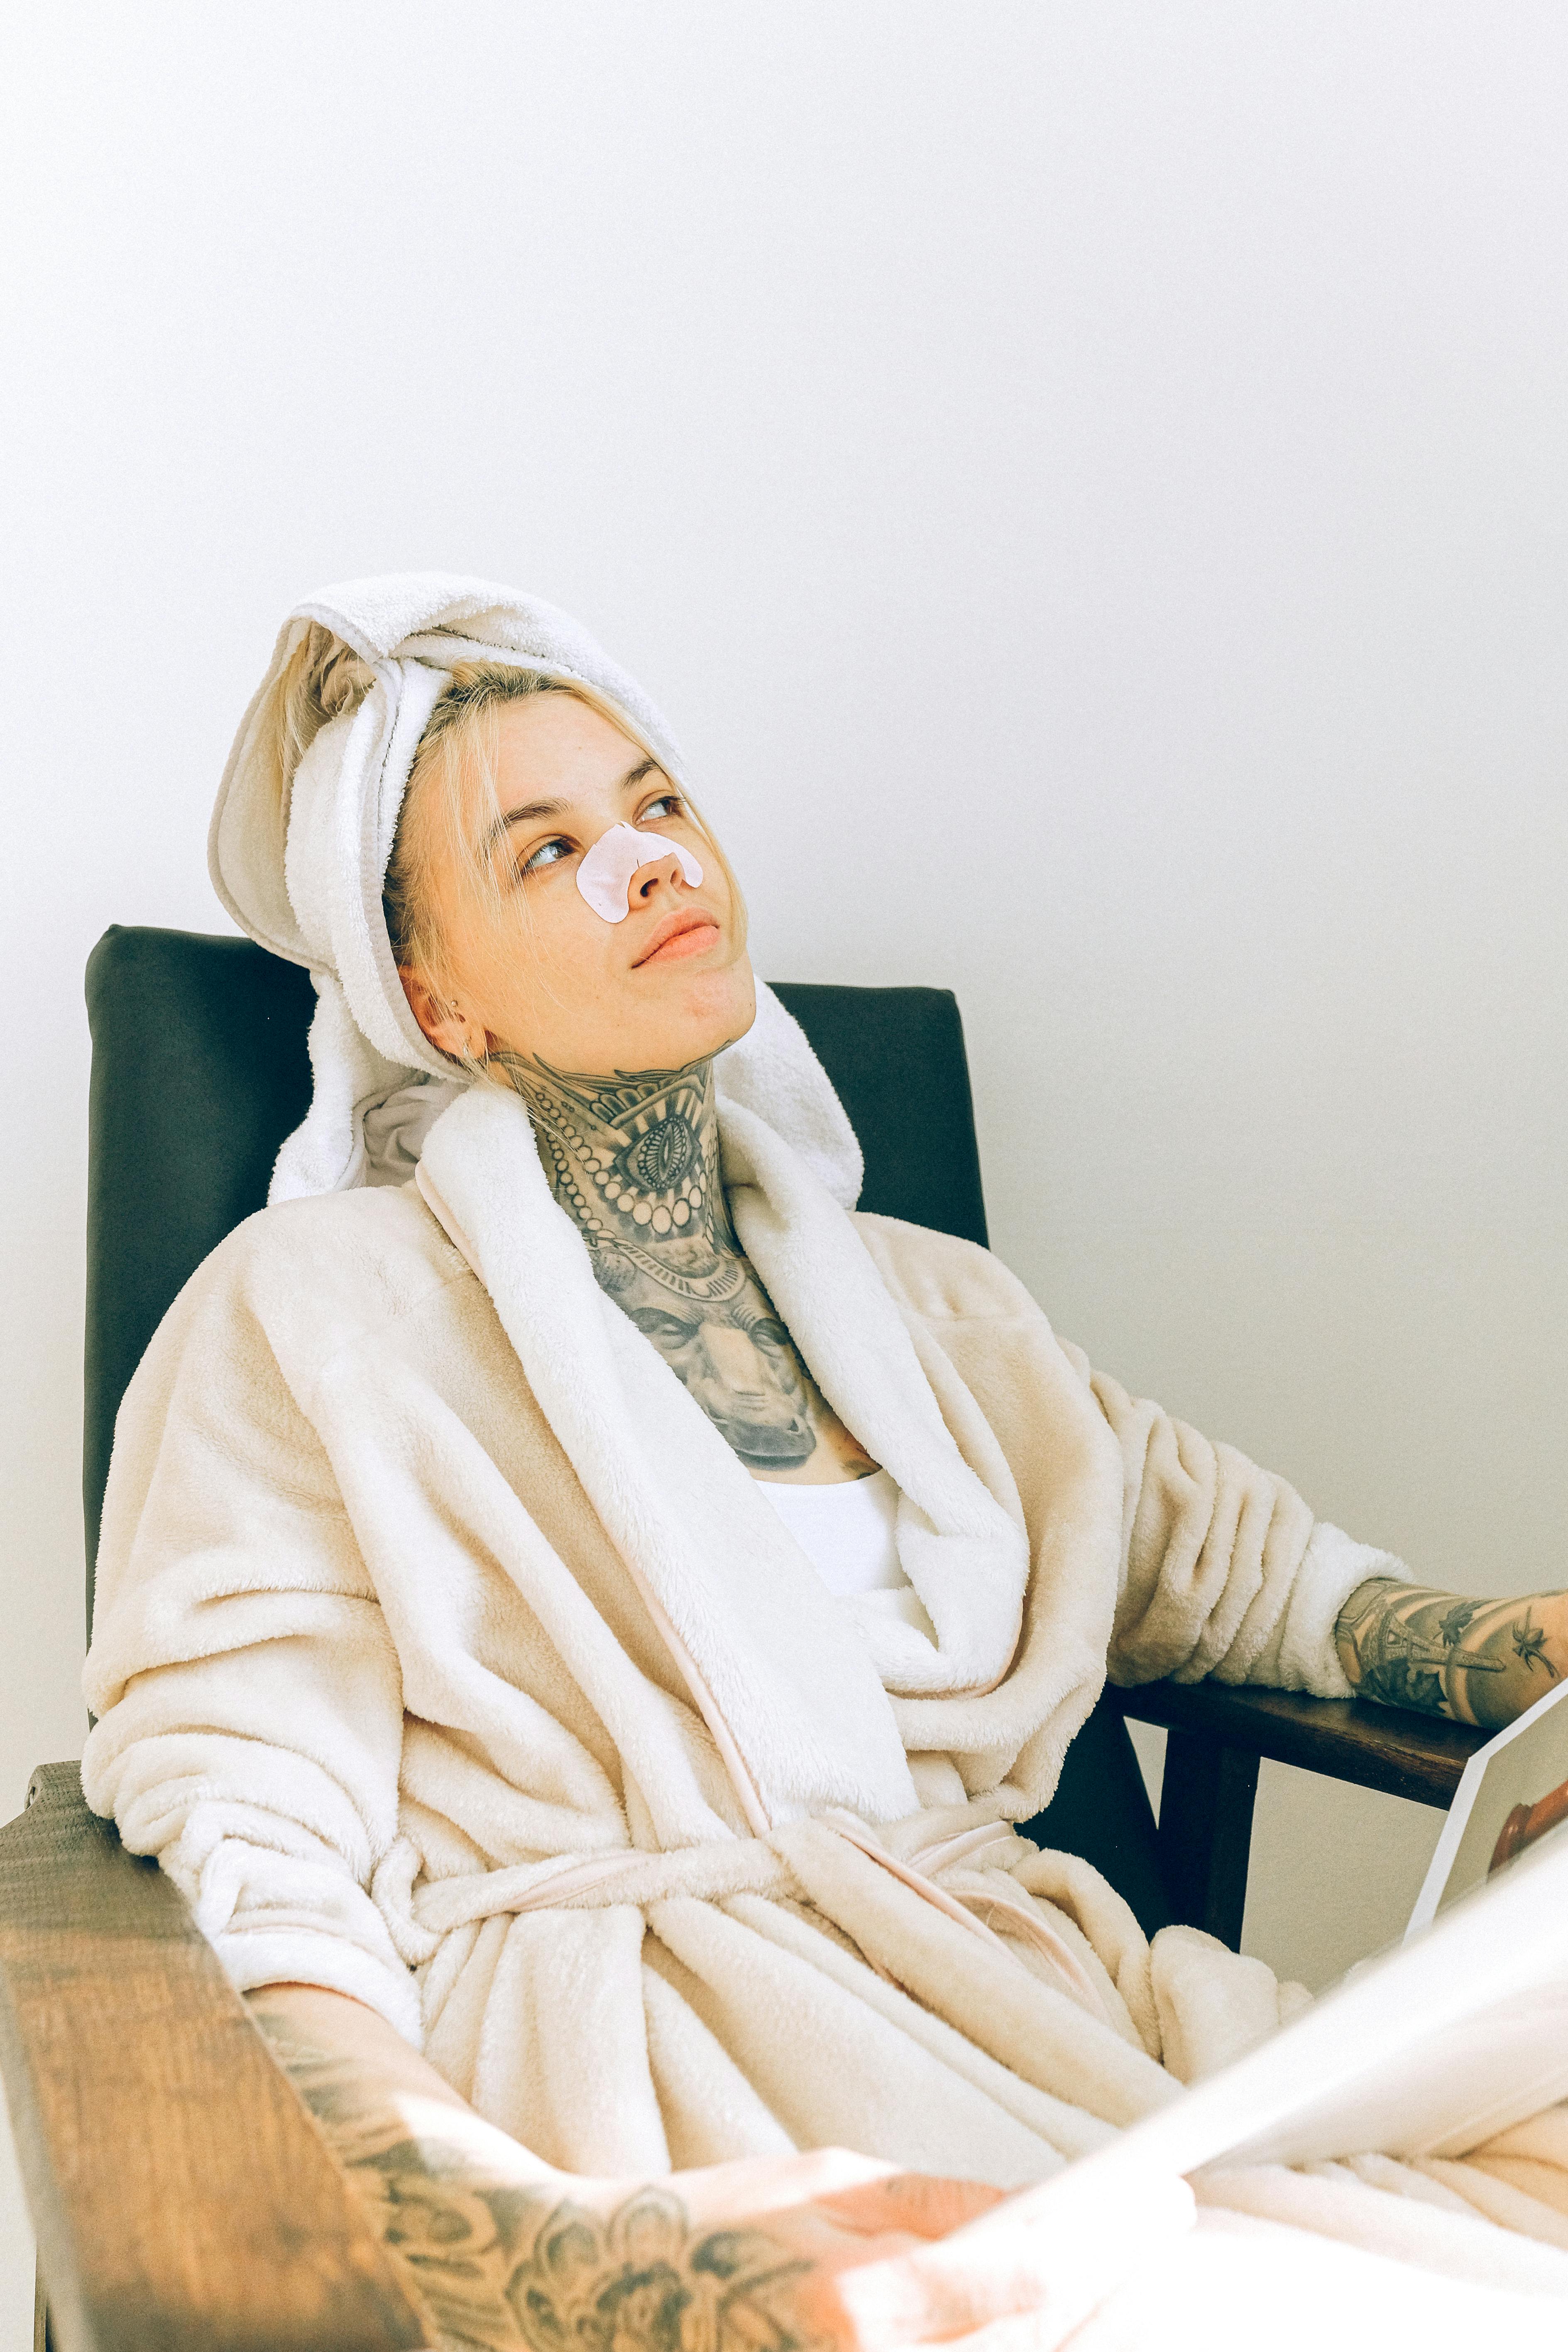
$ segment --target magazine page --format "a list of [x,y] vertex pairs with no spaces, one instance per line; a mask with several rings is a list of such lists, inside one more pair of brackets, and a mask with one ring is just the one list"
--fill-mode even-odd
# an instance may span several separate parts
[[1458,1900],[1485,1885],[1490,1876],[1568,1816],[1568,1685],[1563,1683],[1475,1753],[1466,1767],[1406,1932],[1413,1936]]

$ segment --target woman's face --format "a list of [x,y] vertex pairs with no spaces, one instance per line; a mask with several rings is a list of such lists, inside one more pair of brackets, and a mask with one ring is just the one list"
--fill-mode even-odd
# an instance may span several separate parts
[[[424,1032],[447,1053],[513,1052],[563,1072],[598,1075],[679,1069],[711,1055],[750,1029],[755,1012],[754,986],[733,897],[721,865],[664,772],[607,719],[574,697],[552,691],[500,706],[495,774],[500,819],[477,773],[465,789],[464,817],[469,860],[478,856],[486,886],[478,889],[454,843],[432,837],[425,864],[437,925],[447,946],[451,987],[445,1003],[436,1001],[416,974],[404,974],[408,999]],[[675,855],[656,848],[628,885],[626,918],[611,924],[591,908],[576,886],[581,861],[605,832],[626,823],[680,844],[703,869],[700,884],[688,886]],[[433,822],[434,812],[415,804],[408,823]]]

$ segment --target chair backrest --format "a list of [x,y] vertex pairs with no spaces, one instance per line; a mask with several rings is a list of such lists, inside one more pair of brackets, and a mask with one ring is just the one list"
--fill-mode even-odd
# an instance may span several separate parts
[[[262,1206],[279,1143],[305,1114],[310,1088],[306,1037],[315,997],[307,973],[243,940],[115,926],[103,935],[87,966],[87,997],[93,1047],[90,1093],[84,1471],[89,1633],[94,1561],[115,1416],[126,1386],[158,1323],[194,1269],[240,1221]],[[986,1231],[965,1054],[957,1004],[949,992],[782,984],[777,992],[802,1024],[840,1094],[866,1155],[862,1206],[984,1243]]]

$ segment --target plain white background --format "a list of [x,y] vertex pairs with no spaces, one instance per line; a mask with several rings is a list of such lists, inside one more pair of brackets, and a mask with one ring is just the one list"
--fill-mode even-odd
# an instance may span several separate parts
[[[3,1818],[19,1807],[30,1765],[80,1747],[79,1383],[86,1072],[81,964],[108,921],[226,929],[204,873],[205,818],[229,738],[285,610],[323,580],[432,565],[524,583],[579,612],[672,714],[751,896],[760,968],[777,978],[952,985],[967,1019],[995,1245],[1097,1361],[1294,1478],[1318,1508],[1442,1582],[1494,1593],[1563,1581],[1564,1336],[1564,641],[1568,613],[1568,17],[1548,0],[1348,5],[598,5],[151,6],[14,16],[4,70],[5,1006]],[[1315,1984],[1395,1930],[1415,1890],[1438,1817],[1265,1768],[1247,1945]],[[28,2341],[31,2257],[14,2191],[0,2268],[0,2346]]]

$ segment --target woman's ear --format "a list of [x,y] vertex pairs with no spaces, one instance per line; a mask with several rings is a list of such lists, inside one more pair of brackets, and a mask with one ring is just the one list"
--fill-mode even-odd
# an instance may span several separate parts
[[423,1034],[438,1050],[456,1059],[478,1062],[486,1059],[489,1040],[482,1026],[467,1015],[458,1003],[438,996],[423,975],[408,967],[398,966],[399,978],[413,1014]]

